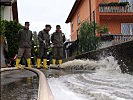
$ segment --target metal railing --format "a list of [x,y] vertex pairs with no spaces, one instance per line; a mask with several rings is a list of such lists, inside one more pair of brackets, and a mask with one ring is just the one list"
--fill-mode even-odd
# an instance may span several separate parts
[[103,12],[112,13],[126,13],[133,12],[133,4],[130,4],[126,6],[105,6],[99,5],[99,12]]
[[106,34],[104,35],[101,36],[102,41],[101,39],[101,46],[97,49],[101,48],[105,48],[111,46],[112,46],[123,43],[130,41],[133,41],[133,35],[125,35],[119,34],[121,35],[117,34],[119,35],[114,35],[110,34],[112,35]]
[[133,35],[113,35],[112,45],[114,45],[126,42],[133,40]]

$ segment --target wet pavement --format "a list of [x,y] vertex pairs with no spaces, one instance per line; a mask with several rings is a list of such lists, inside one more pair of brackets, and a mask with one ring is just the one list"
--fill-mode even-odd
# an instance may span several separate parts
[[1,74],[1,100],[37,100],[38,92],[38,88],[39,84],[38,83],[38,79],[36,74],[30,71],[24,70],[17,70],[13,71],[9,71],[3,72]]
[[[36,74],[30,71],[26,70],[16,70],[12,71],[6,71],[1,73],[1,100],[37,100],[38,89],[39,83],[38,83],[39,81]],[[54,77],[57,78],[61,76],[73,73],[75,72],[61,70],[55,69],[47,69],[49,70],[39,69],[47,76],[45,77],[50,78]]]

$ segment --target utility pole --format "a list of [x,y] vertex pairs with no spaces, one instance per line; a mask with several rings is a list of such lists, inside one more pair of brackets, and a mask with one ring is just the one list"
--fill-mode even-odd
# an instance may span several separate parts
[[92,20],[91,16],[92,18],[91,11],[92,11],[91,8],[91,0],[89,0],[89,4],[90,16],[90,23]]
[[[95,15],[95,11],[93,11],[93,18],[94,30],[94,41],[96,38],[96,24]],[[96,44],[95,42],[94,45],[95,48],[94,48],[96,51]]]
[[79,31],[77,29],[77,44],[76,42],[77,46],[77,55],[79,55],[79,38],[78,34],[79,36]]

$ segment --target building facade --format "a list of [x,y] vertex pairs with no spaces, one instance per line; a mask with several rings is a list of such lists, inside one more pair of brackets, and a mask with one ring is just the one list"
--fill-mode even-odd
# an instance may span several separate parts
[[14,20],[18,22],[18,13],[17,4],[17,0],[1,0],[0,3],[1,7],[0,8],[1,13],[0,14],[1,19],[8,20],[9,21],[13,21]]
[[112,34],[118,34],[129,35],[133,35],[133,0],[76,0],[74,5],[66,21],[66,23],[70,23],[71,31],[71,40],[73,41],[77,40],[78,31],[81,24],[84,20],[93,21],[94,21],[94,16],[92,15],[95,15],[95,19],[96,23],[97,23],[101,26],[105,25],[109,29],[109,33]]

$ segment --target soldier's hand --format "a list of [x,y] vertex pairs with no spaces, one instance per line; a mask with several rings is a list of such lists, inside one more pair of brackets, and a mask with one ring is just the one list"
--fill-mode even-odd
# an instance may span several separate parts
[[52,48],[55,46],[52,44],[49,46]]
[[46,41],[45,40],[43,42],[46,46]]

